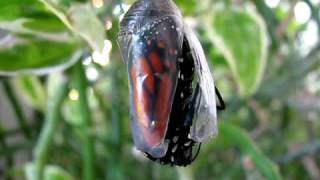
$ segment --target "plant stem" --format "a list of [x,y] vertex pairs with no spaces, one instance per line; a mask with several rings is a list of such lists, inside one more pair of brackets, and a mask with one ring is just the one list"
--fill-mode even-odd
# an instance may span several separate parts
[[10,84],[9,81],[5,80],[1,82],[3,82],[3,88],[6,95],[7,96],[10,103],[14,112],[20,128],[22,131],[24,135],[27,139],[30,139],[31,137],[31,133],[27,126],[26,120],[24,116],[21,108],[19,104],[13,89]]
[[89,108],[86,90],[87,90],[88,85],[84,70],[84,69],[81,62],[80,61],[74,66],[72,80],[73,80],[75,89],[77,90],[79,94],[78,105],[79,111],[81,114],[81,120],[82,124],[83,125],[79,126],[79,130],[82,132],[83,150],[82,149],[83,163],[82,168],[83,178],[81,179],[88,180],[93,180],[95,179],[94,162],[95,157],[94,154],[94,140],[91,134],[91,125],[92,125],[90,109]]
[[52,143],[53,137],[54,134],[61,119],[60,119],[59,115],[59,111],[67,93],[68,88],[67,85],[67,81],[63,80],[57,85],[56,86],[55,91],[51,96],[49,92],[49,95],[45,122],[40,134],[37,144],[35,148],[34,157],[35,179],[37,180],[41,180],[43,176],[43,171],[45,163],[49,154],[50,147]]
[[178,173],[179,179],[180,180],[192,180],[194,179],[193,175],[193,171],[191,167],[190,166],[188,167],[178,167],[176,168]]

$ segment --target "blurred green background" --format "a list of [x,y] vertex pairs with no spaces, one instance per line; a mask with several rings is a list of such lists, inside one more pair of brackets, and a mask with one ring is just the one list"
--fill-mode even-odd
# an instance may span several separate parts
[[227,109],[219,113],[219,136],[204,145],[197,159],[192,165],[185,168],[162,166],[148,160],[134,148],[130,130],[127,71],[118,50],[116,39],[120,21],[134,0],[1,0],[0,5],[0,179],[59,180],[81,179],[85,180],[102,179],[179,179],[183,180],[206,179],[320,179],[320,124],[319,120],[320,106],[320,0],[224,0],[175,0],[183,14],[185,22],[197,33],[207,56],[216,84],[227,104]]

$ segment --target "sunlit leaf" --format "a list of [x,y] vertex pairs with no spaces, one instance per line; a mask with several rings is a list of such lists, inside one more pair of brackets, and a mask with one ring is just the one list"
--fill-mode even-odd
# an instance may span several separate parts
[[220,50],[227,60],[233,74],[234,78],[238,84],[240,94],[244,96],[248,96],[254,93],[262,79],[262,76],[265,68],[268,42],[266,30],[264,23],[251,6],[243,10],[235,8],[215,9],[213,19],[211,20],[213,28],[207,27],[208,36],[216,48]]
[[88,42],[91,47],[95,50],[102,52],[103,47],[104,43],[104,28],[102,24],[95,14],[94,15],[94,11],[92,7],[88,5],[73,5],[70,10],[69,13],[70,20],[73,27],[76,32],[77,33],[84,39]]

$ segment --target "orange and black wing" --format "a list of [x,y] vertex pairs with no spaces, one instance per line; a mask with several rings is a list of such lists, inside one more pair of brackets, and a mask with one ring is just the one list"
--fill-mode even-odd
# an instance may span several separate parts
[[126,38],[122,36],[119,42],[121,48],[123,46],[122,53],[128,67],[130,87],[131,113],[131,125],[135,144],[138,149],[155,157],[160,157],[164,156],[168,148],[168,144],[165,140],[166,133],[175,92],[177,81],[177,61],[181,54],[182,44],[183,38],[181,18],[174,16],[168,16],[160,18],[152,18],[147,20],[153,20],[146,24],[136,33],[131,34]]

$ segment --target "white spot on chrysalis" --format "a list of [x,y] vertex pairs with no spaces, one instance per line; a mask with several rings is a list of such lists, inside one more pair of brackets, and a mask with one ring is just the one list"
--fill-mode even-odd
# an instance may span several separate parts
[[185,143],[184,146],[190,146],[191,142],[192,141],[189,141]]
[[171,162],[174,162],[174,158],[175,157],[171,156]]
[[170,152],[174,153],[177,149],[178,145],[176,144],[172,149],[172,151]]
[[179,137],[178,136],[174,136],[173,138],[173,142],[176,143],[178,141]]

